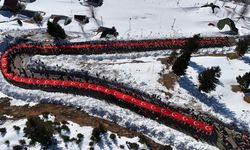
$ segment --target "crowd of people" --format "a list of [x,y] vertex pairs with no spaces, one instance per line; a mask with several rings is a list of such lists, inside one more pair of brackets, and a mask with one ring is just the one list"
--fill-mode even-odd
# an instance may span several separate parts
[[[100,77],[100,75],[92,76],[86,71],[76,72],[68,71],[58,71],[50,69],[44,67],[40,68],[33,67],[31,70],[31,75],[29,76],[22,72],[26,72],[26,70],[22,68],[18,68],[17,73],[22,76],[27,77],[36,77],[35,73],[38,73],[40,77],[46,79],[50,78],[55,79],[72,81],[87,82],[105,86],[110,88],[115,89],[132,96],[140,99],[146,100],[154,104],[167,108],[171,110],[180,112],[184,114],[190,115],[194,118],[198,120],[205,121],[212,124],[214,120],[205,117],[205,119],[191,112],[195,110],[193,110],[170,106],[164,103],[155,95],[151,95],[132,88],[124,84],[121,84],[114,81],[109,81],[104,77]],[[26,88],[36,88],[42,89],[46,91],[58,91],[62,92],[78,94],[82,94],[100,99],[104,99],[109,102],[114,103],[120,106],[131,110],[146,117],[156,120],[161,123],[165,124],[174,128],[182,131],[192,136],[197,139],[206,141],[211,144],[215,145],[218,137],[217,132],[212,132],[212,135],[205,132],[193,126],[182,121],[175,120],[173,117],[167,117],[160,114],[126,102],[114,96],[91,90],[72,87],[66,87],[62,86],[58,87],[45,85],[29,85],[21,83],[17,83],[10,81],[14,84]],[[90,54],[101,53],[100,50],[95,50],[93,45],[86,53],[83,49],[73,45],[68,45],[70,48],[67,48],[67,45],[62,47],[56,48],[50,47],[46,49],[43,49],[43,45],[34,45],[36,46],[21,47],[23,46],[13,48],[12,50],[8,52],[8,61],[9,62],[8,70],[14,72],[13,69],[17,69],[14,65],[14,59],[19,55],[24,53],[30,55],[41,54],[45,55],[70,54],[80,54],[79,53]],[[244,138],[244,144],[240,140],[241,145],[247,146],[246,145],[248,138]],[[35,66],[41,66],[40,61],[35,62]],[[113,52],[120,52],[119,49],[114,48]],[[105,47],[104,52],[109,48]],[[123,52],[124,48],[120,51]]]

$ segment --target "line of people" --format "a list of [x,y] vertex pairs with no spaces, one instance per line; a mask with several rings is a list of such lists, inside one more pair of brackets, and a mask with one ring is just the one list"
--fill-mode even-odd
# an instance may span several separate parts
[[[113,81],[109,81],[105,80],[99,78],[99,75],[96,75],[96,77],[91,77],[88,72],[84,72],[85,81],[102,85],[108,85],[113,88],[121,90],[123,92],[133,96],[138,97],[142,99],[147,99],[155,101],[155,97],[128,87],[124,85],[122,85]],[[43,54],[47,55],[56,54],[58,53],[57,49],[52,49],[45,51],[41,48],[42,49],[30,48],[17,48],[12,51],[8,54],[12,54],[8,57],[8,61],[13,62],[12,58],[13,59],[15,59],[15,56],[22,53],[26,53],[32,55],[36,54],[40,54],[40,51],[43,51]],[[131,106],[131,108],[136,107],[134,111],[135,111],[139,113],[143,113],[145,116],[150,115],[147,117],[153,118],[154,120],[155,116],[154,117],[155,113],[153,112],[148,113],[147,110],[141,108],[127,103],[125,103],[124,105],[124,101],[119,100],[119,102],[123,103],[122,105],[123,105],[130,109]],[[71,80],[73,81],[78,78],[78,76],[84,77],[83,76],[81,72],[79,74],[75,73],[70,73],[70,75],[67,73],[64,75],[68,77],[67,80]],[[47,79],[49,74],[53,74],[50,69],[46,71],[46,68],[42,68],[41,74],[47,74],[46,77]],[[199,132],[198,132],[196,128],[195,131],[192,131],[192,135],[196,135],[194,137],[202,138],[200,136],[204,134],[205,133]],[[70,88],[61,87],[56,88],[57,91],[58,89],[59,91],[63,88],[65,89],[65,91],[72,92],[76,94],[80,94],[75,92],[77,90],[73,89],[69,90],[69,89]],[[45,88],[51,91],[52,89],[52,92],[55,88],[56,87],[45,86],[47,87],[38,87],[41,88]],[[172,124],[170,123],[174,121],[171,117],[170,120],[166,121],[166,124]],[[165,120],[164,118],[168,118],[169,117],[164,117],[162,118],[158,116],[157,118],[161,118],[161,121]],[[65,49],[61,49],[59,53],[64,53]],[[72,48],[74,49],[68,49],[74,51],[77,49]],[[98,94],[102,96],[101,97],[105,96],[101,94],[100,93]],[[190,128],[190,125],[187,125],[187,128]],[[58,72],[54,72],[54,74],[58,74]],[[114,100],[113,103],[118,101]],[[175,123],[174,122],[173,126],[177,124]],[[12,67],[9,67],[10,71]],[[92,93],[89,90],[88,93]],[[165,104],[159,104],[160,106]],[[184,111],[179,109],[178,111]],[[209,135],[207,138],[211,138]],[[214,142],[214,138],[213,140],[209,139]],[[91,96],[96,95],[96,91],[94,95]],[[82,92],[83,91],[79,92],[82,93]],[[183,123],[184,122],[180,123],[183,124]],[[186,127],[181,127],[184,128]]]

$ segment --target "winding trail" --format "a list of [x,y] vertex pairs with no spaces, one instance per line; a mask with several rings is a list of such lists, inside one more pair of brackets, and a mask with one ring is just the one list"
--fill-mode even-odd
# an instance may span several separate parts
[[[201,140],[203,140],[210,144],[220,147],[217,143],[218,135],[212,122],[205,122],[194,116],[190,116],[189,114],[178,111],[178,109],[156,103],[152,100],[150,101],[151,96],[140,96],[144,94],[137,93],[130,89],[123,89],[116,86],[112,83],[105,81],[101,81],[104,79],[97,79],[86,74],[80,77],[73,73],[69,74],[64,74],[48,72],[44,71],[45,72],[36,73],[26,68],[21,63],[15,62],[19,59],[22,59],[21,55],[31,56],[39,54],[42,55],[49,55],[68,54],[73,55],[86,54],[119,53],[139,52],[161,50],[172,48],[173,49],[182,48],[189,39],[166,39],[164,40],[153,40],[131,41],[122,41],[94,42],[76,43],[65,45],[44,45],[23,43],[11,46],[2,54],[1,61],[1,70],[3,75],[6,79],[8,81],[15,85],[25,88],[38,89],[49,91],[59,91],[79,94],[93,97],[111,102],[120,106],[131,110],[135,112],[158,121]],[[199,40],[200,47],[217,47],[228,46],[228,38],[204,38]]]

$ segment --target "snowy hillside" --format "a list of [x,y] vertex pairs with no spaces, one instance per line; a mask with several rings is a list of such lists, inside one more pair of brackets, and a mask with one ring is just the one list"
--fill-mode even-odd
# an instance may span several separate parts
[[[212,9],[209,7],[201,8],[202,5],[213,2],[215,0],[194,0],[190,1],[178,0],[156,0],[136,0],[138,1],[130,0],[105,0],[103,6],[95,9],[95,13],[98,20],[97,22],[93,19],[91,19],[89,24],[84,27],[85,32],[82,37],[86,40],[93,39],[98,39],[93,31],[97,30],[99,25],[109,27],[115,26],[119,34],[119,38],[129,39],[162,38],[174,38],[190,36],[200,33],[204,36],[226,36],[224,31],[228,31],[230,29],[227,27],[221,31],[217,28],[212,26],[208,26],[209,23],[216,23],[219,19],[230,18],[236,21],[242,5],[229,2],[225,3],[221,1],[215,1],[220,8],[221,9],[215,9],[215,13],[212,13]],[[76,14],[91,16],[90,11],[88,7],[80,4],[78,0],[66,0],[60,1],[42,0],[38,0],[35,2],[27,5],[27,9],[46,12],[45,18],[49,18],[52,14],[61,15],[72,17]],[[19,27],[15,21],[0,24],[0,29],[4,30],[7,29],[20,29],[18,30],[40,28],[35,25],[27,23],[24,23],[23,27]],[[249,33],[249,28],[248,17],[246,21],[242,20],[236,22],[236,26],[239,30],[240,35],[245,35]],[[82,33],[81,26],[74,20],[72,23],[63,27],[69,32],[78,33]],[[2,12],[1,20],[6,21],[14,19],[16,17]],[[46,28],[46,20],[41,28],[45,28]],[[232,9],[236,7],[236,14]]]
[[[161,81],[162,75],[171,72],[171,68],[162,63],[161,59],[169,57],[172,51],[171,49],[150,52],[119,54],[77,55],[36,55],[32,57],[27,56],[22,62],[30,69],[45,67],[52,70],[69,71],[88,71],[89,75],[102,77],[110,81],[114,81],[142,91],[151,95],[155,95],[164,103],[176,107],[193,109],[196,115],[203,113],[213,116],[226,123],[235,125],[250,132],[250,105],[243,100],[244,96],[243,92],[232,92],[232,86],[237,84],[236,77],[250,71],[250,53],[239,59],[229,60],[225,54],[233,52],[236,46],[218,48],[204,48],[199,50],[197,54],[193,54],[185,76],[180,77],[173,85],[173,89],[166,88]],[[238,21],[239,13],[243,5],[238,3],[209,0],[104,0],[103,6],[94,9],[97,20],[91,18],[89,23],[84,26],[84,32],[78,23],[74,20],[67,26],[63,25],[63,21],[59,22],[69,36],[68,40],[72,42],[79,41],[100,40],[100,35],[96,31],[99,26],[111,27],[115,26],[120,35],[116,38],[125,40],[136,39],[173,38],[188,37],[201,33],[201,37],[218,36],[233,36],[228,34],[229,29],[228,25],[222,30],[207,24],[212,23],[216,24],[219,19],[230,18],[236,23],[240,35],[248,35],[250,31],[249,19],[250,13],[246,15],[246,19]],[[76,107],[92,116],[104,119],[130,129],[140,132],[155,141],[163,145],[169,145],[178,150],[213,150],[217,148],[158,122],[138,114],[128,109],[122,108],[114,104],[90,97],[78,95],[27,89],[16,86],[10,83],[0,73],[0,97],[11,97],[11,105],[19,106],[27,104],[31,106],[40,103],[53,103]],[[90,9],[84,2],[80,4],[83,0],[36,0],[36,2],[27,4],[26,9],[46,12],[45,20],[41,26],[23,21],[22,28],[14,19],[22,16],[15,16],[8,12],[0,11],[0,20],[5,23],[0,23],[0,46],[3,54],[6,45],[10,42],[5,37],[10,34],[13,38],[28,35],[30,39],[38,42],[53,39],[45,33],[49,17],[54,14],[72,17],[77,14],[91,16]],[[102,136],[101,142],[90,146],[93,127],[81,126],[73,122],[69,122],[70,138],[76,138],[78,133],[84,133],[84,138],[80,145],[73,142],[65,143],[58,133],[54,135],[58,141],[57,149],[88,149],[92,147],[97,150],[124,149],[130,149],[126,142],[137,143],[140,149],[150,149],[145,144],[141,144],[138,137],[132,138],[121,137],[115,142],[110,139],[111,131]],[[31,141],[24,136],[23,129],[28,119],[14,121],[8,121],[1,125],[0,128],[6,128],[7,132],[0,137],[0,150],[7,150],[20,143],[23,138],[27,144]],[[222,73],[219,84],[215,90],[209,94],[198,91],[198,74],[208,67],[220,66]],[[201,8],[201,6],[213,2],[221,8],[215,10],[215,14],[210,7]],[[19,133],[14,130],[13,125],[18,125],[21,129]],[[37,144],[29,149],[38,149],[42,146]],[[11,144],[6,143],[7,139]],[[1,6],[4,1],[0,1]]]
[[[53,56],[41,56],[37,55],[32,58],[30,63],[34,65],[33,61],[41,61],[45,66],[49,67],[53,70],[57,70],[59,67],[61,71],[65,69],[78,71],[87,70],[95,76],[97,72],[100,76],[104,76],[111,80],[117,79],[117,81],[123,83],[151,94],[157,93],[166,103],[169,102],[173,105],[178,105],[182,107],[188,106],[201,111],[212,114],[220,118],[224,121],[229,122],[240,123],[239,126],[250,124],[248,116],[250,108],[250,106],[243,100],[244,94],[240,92],[236,93],[232,91],[231,86],[237,84],[236,77],[243,74],[249,70],[249,64],[248,59],[250,55],[247,55],[240,60],[230,60],[225,57],[192,57],[186,76],[182,77],[175,86],[174,91],[167,89],[159,82],[161,72],[167,72],[164,65],[159,60],[159,59],[167,56],[168,50],[159,55],[152,53],[152,56],[147,56],[147,53],[139,55],[135,54],[132,56],[121,55],[117,56],[111,55],[105,55],[105,57],[98,56],[90,56],[86,58],[85,56],[71,56],[67,55]],[[221,84],[217,88],[215,91],[210,94],[200,93],[197,87],[199,85],[198,80],[198,73],[202,72],[205,68],[219,65],[222,70],[222,75],[220,79]],[[165,92],[170,92],[173,96],[169,99]],[[250,126],[248,126],[249,130]]]
[[[105,131],[105,132],[100,134],[100,140],[96,144],[93,140],[93,127],[87,126],[80,126],[77,124],[70,121],[64,122],[59,123],[55,121],[55,117],[50,115],[48,116],[48,120],[41,115],[40,117],[46,122],[50,121],[57,126],[61,126],[61,131],[58,133],[54,133],[53,137],[57,140],[57,145],[52,145],[55,147],[49,147],[49,149],[54,149],[52,148],[61,149],[81,150],[88,149],[93,149],[97,150],[108,149],[114,149],[112,150],[123,149],[127,150],[131,149],[131,143],[134,147],[138,147],[140,149],[149,149],[146,145],[139,142],[140,138],[136,137],[132,138],[122,137],[109,131]],[[10,120],[5,122],[4,124],[0,125],[0,129],[6,129],[6,132],[1,132],[0,145],[0,149],[3,150],[12,149],[13,147],[18,145],[24,148],[27,148],[31,150],[41,149],[41,144],[37,142],[33,145],[29,143],[32,141],[26,137],[24,131],[27,126],[27,119],[21,119],[23,120],[12,121]]]

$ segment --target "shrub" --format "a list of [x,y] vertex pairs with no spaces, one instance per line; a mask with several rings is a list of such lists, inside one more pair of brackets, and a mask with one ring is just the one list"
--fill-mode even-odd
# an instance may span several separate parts
[[242,91],[248,93],[246,92],[250,92],[249,85],[250,87],[250,72],[246,73],[242,76],[240,76],[236,77],[237,82],[239,83]]
[[50,113],[48,112],[43,112],[42,114],[43,118],[48,119]]
[[20,127],[15,125],[13,127],[15,131],[20,131]]
[[23,139],[21,140],[19,140],[20,145],[24,146],[26,143],[27,142]]
[[76,141],[77,144],[80,144],[84,137],[84,135],[80,133],[78,133],[77,136],[78,139]]
[[62,127],[58,126],[54,128],[56,129],[55,130],[59,133],[61,133],[61,128]]
[[5,143],[9,148],[10,143],[10,142],[11,141],[7,140],[6,139]]
[[70,131],[69,127],[65,124],[64,123],[61,127],[61,129],[65,130],[66,132],[70,132]]
[[206,70],[199,74],[198,78],[200,85],[199,84],[199,89],[205,92],[209,92],[213,90],[215,90],[216,86],[219,82],[218,78],[221,76],[221,70],[219,66],[215,67],[207,68]]
[[249,39],[242,39],[244,40],[239,40],[239,42],[238,42],[235,50],[237,54],[241,57],[244,56],[248,49]]
[[183,52],[181,56],[177,58],[172,67],[173,72],[178,76],[184,75],[186,71],[186,70],[188,67],[191,56],[191,53],[187,52]]
[[126,148],[123,146],[125,145],[123,145],[118,146],[122,149]]
[[47,147],[53,143],[53,135],[54,129],[51,123],[47,122],[45,122],[38,117],[37,116],[35,117],[29,117],[27,122],[26,123],[26,128],[24,128],[24,130],[25,136],[31,139],[32,143],[39,142],[42,146]]
[[145,144],[150,147],[150,141],[143,136],[141,135],[138,137],[140,138],[139,141],[140,143]]
[[100,124],[99,127],[100,132],[103,134],[107,132],[106,128],[102,125],[104,124]]
[[168,145],[164,145],[166,146],[163,146],[159,149],[162,150],[172,150],[172,147]]
[[70,142],[70,137],[66,135],[61,135],[62,138],[65,143]]
[[68,124],[69,124],[66,120],[62,120],[61,123],[65,125]]
[[126,142],[126,143],[130,149],[137,150],[139,149],[139,145],[136,143]]
[[20,145],[15,145],[14,147],[13,145],[13,150],[23,150],[23,147]]
[[116,139],[116,135],[112,133],[113,134],[110,134],[109,138],[110,136],[110,140],[111,138],[114,142]]
[[67,36],[64,30],[59,24],[50,22],[49,20],[47,23],[47,31],[49,34],[57,39],[65,39]]
[[60,122],[55,121],[52,123],[56,126],[60,126]]
[[93,146],[94,144],[94,142],[90,142],[89,145],[89,146]]
[[77,134],[78,139],[83,139],[84,137],[84,135],[80,133]]
[[3,137],[7,132],[6,128],[0,128],[0,132]]
[[91,140],[97,143],[101,140],[100,135],[106,133],[107,131],[101,123],[99,126],[93,129],[92,133]]

